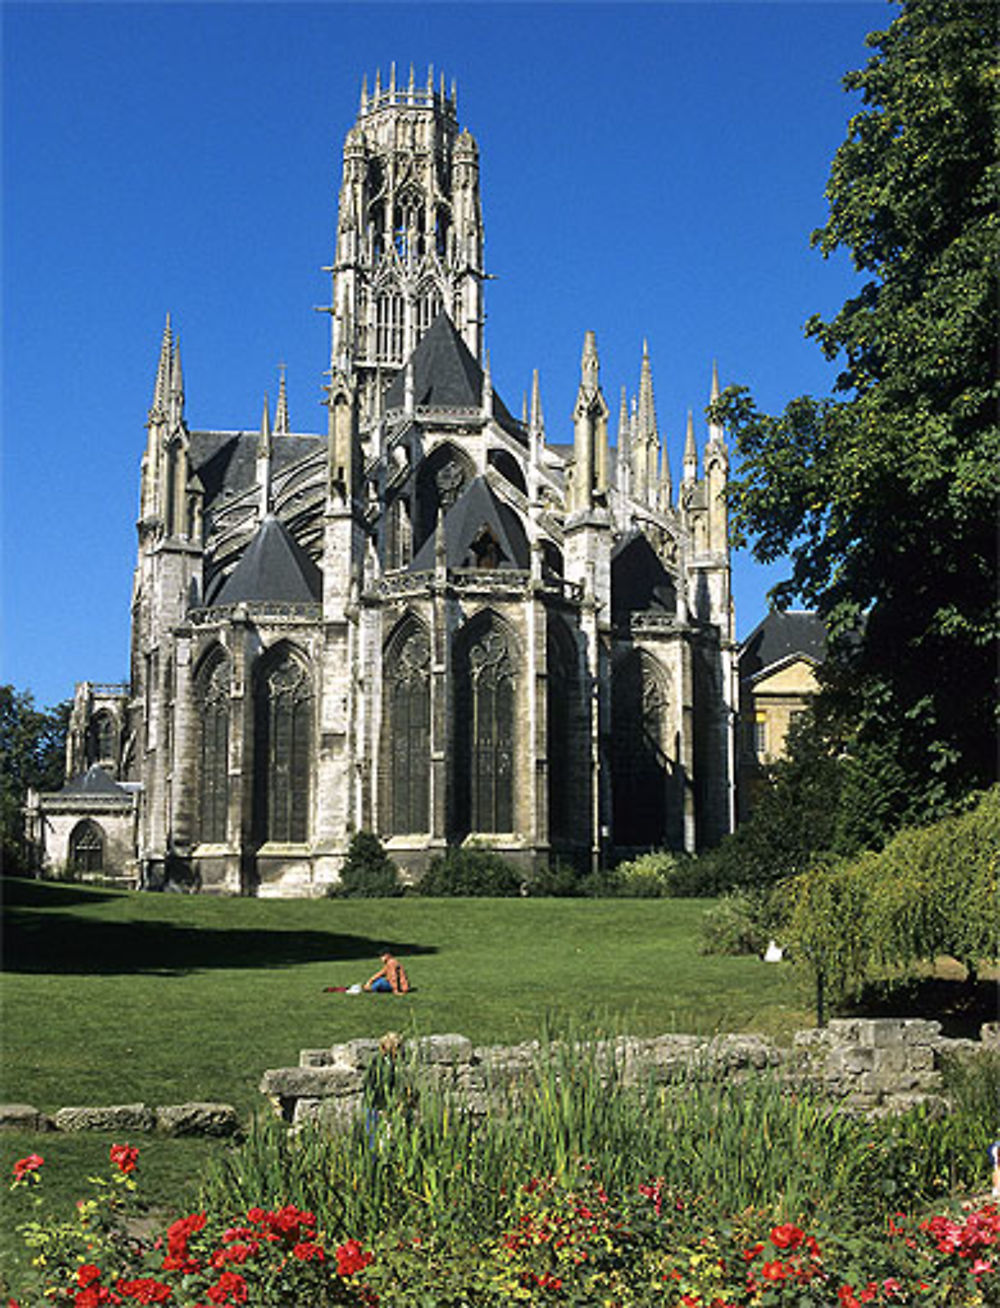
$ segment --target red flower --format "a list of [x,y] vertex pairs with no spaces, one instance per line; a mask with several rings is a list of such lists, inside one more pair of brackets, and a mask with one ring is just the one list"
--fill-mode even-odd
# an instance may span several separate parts
[[778,1281],[786,1279],[788,1273],[783,1263],[776,1260],[775,1261],[764,1263],[761,1270],[761,1274],[765,1279],[773,1281]]
[[117,1166],[122,1174],[127,1174],[135,1170],[139,1155],[138,1148],[128,1145],[112,1144],[110,1151],[110,1161]]
[[791,1224],[785,1224],[772,1229],[770,1237],[776,1248],[793,1250],[799,1247],[804,1239],[804,1231]]
[[360,1242],[355,1239],[351,1239],[337,1248],[336,1253],[338,1274],[343,1277],[349,1276],[363,1269],[373,1261],[373,1254],[363,1251]]
[[140,1278],[130,1282],[120,1281],[116,1288],[120,1294],[136,1299],[138,1303],[145,1305],[152,1305],[165,1303],[171,1299],[172,1295],[171,1287],[152,1278]]
[[20,1181],[27,1175],[38,1171],[44,1163],[43,1157],[37,1154],[31,1154],[26,1157],[19,1160],[14,1164],[13,1169],[15,1183]]
[[310,1242],[300,1242],[294,1246],[292,1253],[293,1257],[304,1262],[312,1261],[325,1262],[325,1252],[321,1244]]
[[77,1280],[78,1284],[81,1288],[85,1288],[101,1278],[101,1269],[94,1264],[84,1264],[77,1269]]
[[237,1273],[229,1272],[223,1272],[217,1283],[206,1291],[207,1296],[213,1304],[224,1304],[228,1301],[233,1304],[239,1304],[246,1303],[248,1299],[248,1290],[246,1280]]
[[838,1291],[838,1299],[843,1308],[861,1308],[858,1299],[854,1296],[853,1287],[849,1285],[842,1285]]

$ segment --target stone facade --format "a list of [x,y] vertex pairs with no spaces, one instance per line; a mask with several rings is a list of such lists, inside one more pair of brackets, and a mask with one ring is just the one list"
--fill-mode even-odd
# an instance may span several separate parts
[[[562,857],[584,868],[652,846],[692,850],[717,842],[735,823],[735,647],[725,500],[729,456],[719,427],[699,440],[690,417],[677,490],[656,418],[650,355],[643,349],[636,399],[623,390],[615,445],[611,439],[594,332],[585,332],[572,430],[561,440],[545,428],[537,371],[522,416],[514,418],[494,389],[483,339],[484,236],[477,143],[458,123],[455,91],[390,79],[363,91],[357,118],[345,141],[332,272],[330,377],[325,432],[294,431],[283,376],[274,412],[266,402],[258,430],[227,432],[189,426],[178,340],[168,319],[160,349],[142,467],[129,686],[116,698],[83,693],[70,730],[69,775],[92,763],[138,794],[133,845],[106,865],[151,887],[187,882],[213,892],[316,896],[334,883],[352,832],[374,829],[406,874],[416,875],[436,852],[469,840],[495,848],[526,868]],[[65,832],[53,830],[43,858],[59,863]],[[36,805],[42,825],[58,800],[46,795]]]

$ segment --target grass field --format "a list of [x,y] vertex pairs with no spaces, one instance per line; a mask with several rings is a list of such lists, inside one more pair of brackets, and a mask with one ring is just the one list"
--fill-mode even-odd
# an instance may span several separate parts
[[[409,1033],[459,1032],[479,1043],[517,1041],[538,1036],[545,1021],[604,1024],[636,1034],[757,1030],[780,1036],[811,1023],[809,984],[790,967],[765,965],[754,958],[703,957],[698,950],[698,926],[706,901],[650,900],[357,900],[279,901],[137,894],[10,880],[5,883],[3,1074],[0,1097],[51,1111],[64,1105],[216,1099],[234,1103],[243,1114],[261,1105],[257,1086],[263,1069],[297,1063],[299,1050],[396,1029]],[[416,991],[407,997],[327,994],[323,987],[365,980],[378,966],[376,951],[385,942],[404,960]]]

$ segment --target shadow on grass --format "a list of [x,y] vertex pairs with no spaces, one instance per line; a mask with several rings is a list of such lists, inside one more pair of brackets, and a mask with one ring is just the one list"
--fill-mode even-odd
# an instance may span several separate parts
[[103,975],[140,974],[179,976],[208,969],[279,968],[317,962],[335,963],[363,959],[375,961],[380,947],[387,947],[401,957],[437,952],[415,943],[319,930],[203,927],[160,920],[108,921],[81,916],[71,911],[77,906],[117,897],[114,893],[5,879],[3,934],[0,969],[9,973]]
[[973,984],[966,981],[936,977],[916,980],[889,988],[882,986],[870,986],[856,1002],[842,1012],[841,1016],[922,1018],[940,1021],[943,1035],[951,1038],[978,1038],[983,1023],[998,1021],[998,993],[996,980],[980,980]]

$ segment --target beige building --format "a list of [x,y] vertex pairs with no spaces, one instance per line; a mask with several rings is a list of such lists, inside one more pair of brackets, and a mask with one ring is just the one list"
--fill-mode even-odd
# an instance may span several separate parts
[[[623,385],[614,444],[594,331],[582,331],[580,383],[570,425],[557,432],[545,423],[537,370],[520,418],[514,417],[494,387],[483,333],[484,237],[477,142],[458,122],[454,88],[394,80],[365,89],[344,146],[329,314],[332,327],[326,429],[302,432],[291,421],[283,376],[276,406],[244,431],[222,431],[189,422],[178,339],[169,318],[161,341],[142,463],[129,685],[102,696],[81,689],[70,730],[69,771],[74,777],[95,762],[136,801],[134,849],[109,871],[135,867],[146,887],[189,879],[206,890],[279,895],[317,895],[334,882],[352,832],[374,829],[402,868],[416,874],[434,853],[469,840],[495,848],[526,868],[559,856],[584,867],[637,850],[663,846],[692,850],[715,842],[734,826],[736,674],[725,499],[729,459],[721,428],[699,435],[689,414],[677,485],[656,417],[650,354],[643,348],[634,398]],[[56,864],[70,856],[53,834],[39,849]],[[39,824],[59,799],[42,795],[36,805]]]
[[738,770],[738,814],[740,822],[748,818],[767,766],[784,756],[788,733],[796,717],[808,709],[819,687],[816,674],[827,650],[824,624],[814,612],[794,611],[770,612],[741,645],[738,662],[739,688],[740,747]]

